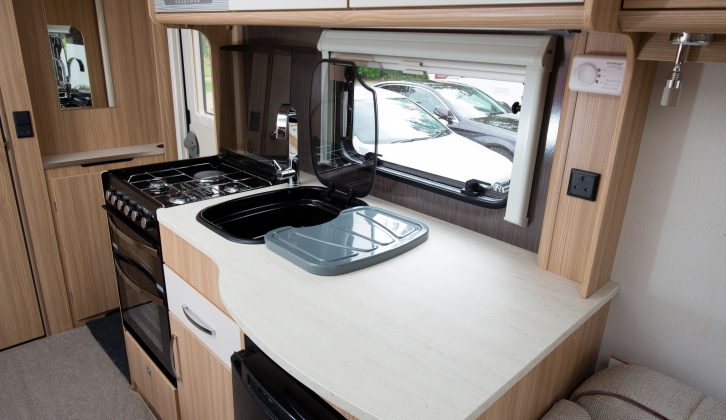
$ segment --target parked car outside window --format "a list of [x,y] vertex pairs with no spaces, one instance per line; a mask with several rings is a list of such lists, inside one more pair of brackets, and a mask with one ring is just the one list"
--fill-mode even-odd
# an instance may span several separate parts
[[[429,173],[463,183],[472,179],[477,179],[491,184],[508,185],[512,169],[512,162],[505,157],[476,142],[455,133],[439,120],[409,98],[389,90],[375,88],[378,101],[378,118],[379,124],[378,153],[383,161]],[[374,134],[372,97],[368,95],[358,95],[356,89],[356,95],[354,113],[353,146],[357,153],[363,155],[373,151]]]
[[482,144],[512,160],[516,141],[519,120],[517,115],[512,113],[511,108],[506,107],[475,87],[463,84],[449,82],[427,81],[415,82],[399,81],[377,83],[373,86],[399,93],[414,101],[430,113],[445,121],[449,127],[458,134]]

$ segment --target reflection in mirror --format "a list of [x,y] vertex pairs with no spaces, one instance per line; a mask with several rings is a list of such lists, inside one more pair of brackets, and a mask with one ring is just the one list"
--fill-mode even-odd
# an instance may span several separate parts
[[87,60],[83,37],[80,31],[72,26],[48,25],[48,29],[53,69],[56,81],[58,96],[61,107],[92,107],[92,100],[89,73],[87,69]]
[[111,107],[115,106],[115,101],[111,76],[103,4],[102,0],[44,0],[44,7],[49,40],[52,73],[48,77],[54,77],[60,109],[79,109]]

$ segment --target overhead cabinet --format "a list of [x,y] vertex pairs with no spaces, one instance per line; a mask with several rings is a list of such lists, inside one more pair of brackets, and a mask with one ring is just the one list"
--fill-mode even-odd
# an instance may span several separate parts
[[420,0],[395,0],[391,1],[377,0],[315,0],[303,2],[288,0],[281,0],[264,2],[260,1],[236,0],[213,0],[209,2],[190,2],[186,0],[155,0],[155,9],[157,13],[180,12],[238,11],[249,10],[293,10],[316,9],[338,9],[376,7],[404,7],[439,6],[443,7],[454,6],[518,5],[547,4],[564,3],[581,4],[584,0]]
[[284,10],[307,9],[345,9],[348,5],[346,0],[312,0],[303,2],[288,0],[262,1],[238,0],[214,0],[206,2],[191,2],[187,0],[155,0],[155,9],[157,13],[176,12],[191,12],[224,11],[261,10]]
[[402,7],[441,6],[445,7],[450,6],[462,6],[466,5],[473,6],[498,5],[537,4],[570,3],[583,3],[583,0],[391,0],[350,0],[349,5],[352,8],[367,7]]

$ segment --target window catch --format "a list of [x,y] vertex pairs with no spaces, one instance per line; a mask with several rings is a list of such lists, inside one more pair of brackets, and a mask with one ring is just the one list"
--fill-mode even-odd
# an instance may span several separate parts
[[491,190],[492,186],[491,184],[486,182],[475,179],[471,179],[465,182],[465,187],[460,192],[464,194],[470,196],[477,196],[485,194],[487,191]]

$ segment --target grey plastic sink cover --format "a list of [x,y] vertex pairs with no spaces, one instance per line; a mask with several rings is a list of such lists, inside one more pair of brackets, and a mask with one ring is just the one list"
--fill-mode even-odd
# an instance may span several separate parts
[[402,254],[426,241],[428,237],[428,228],[425,224],[381,208],[365,206],[343,210],[335,219],[321,225],[300,228],[284,227],[270,231],[265,236],[265,244],[271,250],[311,273],[326,276],[339,275],[374,265]]

